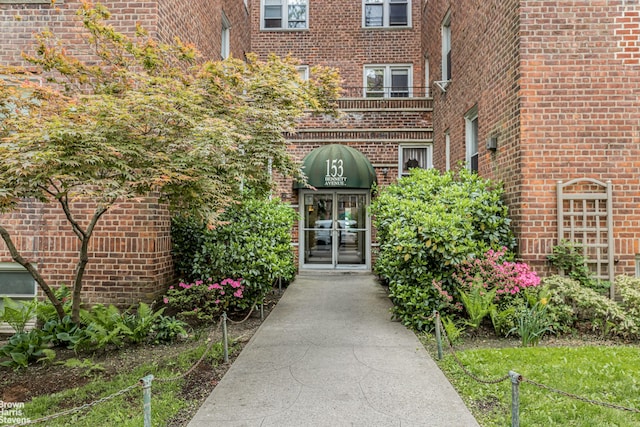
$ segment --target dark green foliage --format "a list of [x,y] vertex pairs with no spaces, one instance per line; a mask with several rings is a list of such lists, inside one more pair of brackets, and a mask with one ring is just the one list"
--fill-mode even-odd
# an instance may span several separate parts
[[[37,308],[37,318],[40,325],[45,325],[49,320],[59,319],[58,315],[55,308],[49,299],[43,301],[39,301]],[[62,304],[64,312],[70,316],[72,308],[71,290],[66,285],[62,284],[61,286],[53,290],[55,296]]]
[[428,319],[434,309],[442,310],[447,306],[446,297],[432,282],[441,282],[442,290],[451,295],[455,294],[453,275],[455,266],[464,260],[482,255],[489,249],[497,250],[503,247],[513,251],[515,244],[515,239],[511,230],[507,209],[501,199],[503,192],[502,187],[463,169],[456,174],[451,172],[443,174],[435,170],[421,170],[415,169],[410,176],[402,179],[396,184],[383,189],[371,206],[381,248],[374,269],[390,287],[390,295],[394,303],[394,314],[405,324],[421,330],[432,324]]
[[546,257],[554,267],[569,277],[577,281],[584,286],[592,289],[604,295],[609,291],[610,283],[606,281],[598,281],[588,267],[583,252],[583,247],[567,240],[563,240],[561,243],[553,248],[553,253]]
[[160,316],[155,323],[152,328],[151,334],[154,344],[168,343],[174,341],[179,337],[188,335],[186,329],[188,325],[184,322],[174,317],[168,316]]
[[52,319],[46,322],[43,327],[42,330],[46,338],[55,346],[62,346],[72,349],[77,348],[85,337],[84,329],[73,322],[70,315],[67,315],[61,320],[57,318]]
[[174,238],[174,254],[182,279],[186,282],[194,282],[199,279],[212,278],[215,282],[228,278],[242,278],[242,282],[245,287],[245,299],[249,301],[259,300],[270,290],[276,279],[280,278],[285,282],[291,280],[295,273],[294,257],[291,247],[291,229],[298,216],[290,206],[276,200],[271,201],[254,199],[244,201],[227,209],[219,218],[219,224],[211,229],[196,220],[188,218],[177,218],[173,221],[172,234]]
[[134,313],[128,312],[123,313],[122,317],[128,331],[127,338],[128,341],[134,343],[141,343],[147,340],[155,324],[160,321],[165,308],[155,311],[148,305],[142,302],[138,306]]
[[10,337],[8,343],[0,348],[0,366],[5,367],[21,368],[27,367],[30,362],[37,361],[45,361],[52,360],[55,356],[55,352],[49,348],[49,343],[47,338],[43,332],[37,329],[27,332],[17,333]]

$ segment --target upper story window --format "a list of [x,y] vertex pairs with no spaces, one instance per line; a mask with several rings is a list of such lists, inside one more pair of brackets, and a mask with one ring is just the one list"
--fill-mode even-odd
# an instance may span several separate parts
[[230,29],[231,25],[226,15],[223,11],[222,18],[221,44],[221,55],[222,59],[228,58],[230,54]]
[[451,26],[450,13],[448,13],[443,21],[441,30],[442,36],[442,80],[447,81],[451,80]]
[[472,171],[478,172],[478,158],[479,160],[478,151],[478,113],[477,106],[475,106],[469,110],[465,116],[465,131],[466,153],[467,168]]
[[432,145],[404,144],[399,145],[399,177],[401,177],[409,174],[410,170],[414,168],[427,169],[432,168]]
[[363,27],[384,27],[409,26],[411,21],[411,0],[363,0]]
[[262,12],[261,29],[308,29],[308,10],[307,6],[308,0],[262,0]]
[[397,97],[410,97],[412,85],[412,67],[409,65],[371,65],[364,68],[365,97],[372,98]]

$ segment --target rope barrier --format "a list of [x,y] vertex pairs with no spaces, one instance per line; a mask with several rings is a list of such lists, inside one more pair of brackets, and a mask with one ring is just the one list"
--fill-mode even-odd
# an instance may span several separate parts
[[[595,405],[635,413],[640,413],[640,409],[626,407],[619,405],[595,400],[574,394],[545,385],[523,377],[518,374],[518,382],[524,382],[553,393],[559,394],[576,400]],[[510,379],[512,375],[508,374],[499,378],[491,380],[488,380],[480,378],[468,370],[460,360],[457,355],[449,338],[446,331],[441,323],[440,316],[434,313],[437,322],[447,341],[449,350],[456,363],[466,375],[480,383],[487,384],[497,384]]]
[[[212,328],[207,336],[207,347],[201,356],[188,370],[183,373],[173,377],[163,378],[157,378],[151,375],[142,379],[137,383],[110,395],[68,410],[63,411],[33,420],[25,420],[24,422],[9,425],[8,427],[15,427],[40,423],[48,421],[71,414],[89,409],[99,404],[110,400],[127,393],[136,388],[143,386],[150,389],[152,380],[159,382],[170,382],[179,380],[185,378],[195,370],[205,358],[217,341],[213,340],[214,335],[220,328],[224,321],[223,316]],[[252,306],[245,318],[239,321],[233,321],[227,318],[232,324],[241,324],[247,321],[257,306],[257,300]],[[145,425],[147,425],[146,417],[145,419]]]

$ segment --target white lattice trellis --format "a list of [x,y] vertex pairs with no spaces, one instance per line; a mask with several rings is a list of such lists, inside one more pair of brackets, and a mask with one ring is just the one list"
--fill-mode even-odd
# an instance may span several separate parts
[[609,280],[611,284],[610,297],[615,298],[614,279],[614,250],[612,204],[612,185],[609,180],[605,183],[591,178],[579,178],[563,183],[559,181],[557,185],[558,221],[558,244],[566,240],[582,247],[587,265],[598,280]]

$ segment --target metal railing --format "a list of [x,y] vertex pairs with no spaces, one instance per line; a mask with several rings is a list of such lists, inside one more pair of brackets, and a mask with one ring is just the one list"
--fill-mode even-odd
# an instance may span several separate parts
[[382,87],[372,88],[347,86],[346,87],[342,87],[341,98],[355,98],[380,99],[413,98],[421,98],[430,97],[430,91],[428,87],[423,86],[401,87]]

